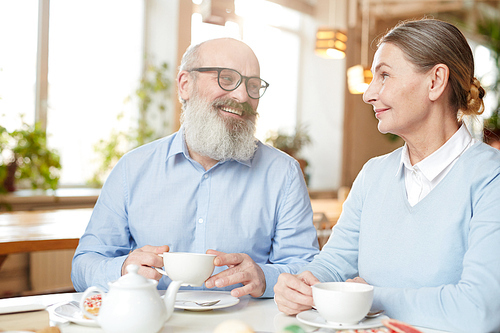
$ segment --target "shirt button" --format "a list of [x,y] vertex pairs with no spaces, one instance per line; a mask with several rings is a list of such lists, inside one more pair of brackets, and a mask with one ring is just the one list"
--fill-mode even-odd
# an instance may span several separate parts
[[208,177],[207,173],[206,175],[205,173],[204,178],[207,179]]
[[200,224],[203,223],[203,219],[201,217],[198,221]]

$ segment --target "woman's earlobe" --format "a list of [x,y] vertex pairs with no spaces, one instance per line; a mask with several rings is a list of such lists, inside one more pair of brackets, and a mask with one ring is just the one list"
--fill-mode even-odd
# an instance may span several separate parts
[[429,98],[433,101],[435,101],[441,97],[446,89],[448,85],[449,73],[449,69],[446,65],[442,64],[437,64],[439,65],[434,66],[430,73],[431,85],[429,91]]

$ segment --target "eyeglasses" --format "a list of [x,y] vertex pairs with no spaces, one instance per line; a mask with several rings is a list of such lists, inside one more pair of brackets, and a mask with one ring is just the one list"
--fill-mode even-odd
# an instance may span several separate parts
[[189,71],[190,72],[194,71],[201,72],[218,72],[218,83],[221,89],[228,91],[232,91],[237,89],[241,84],[244,80],[248,96],[253,99],[258,99],[263,96],[266,90],[269,85],[266,81],[258,77],[249,77],[241,75],[239,72],[233,69],[216,67],[205,67],[201,68],[196,68]]

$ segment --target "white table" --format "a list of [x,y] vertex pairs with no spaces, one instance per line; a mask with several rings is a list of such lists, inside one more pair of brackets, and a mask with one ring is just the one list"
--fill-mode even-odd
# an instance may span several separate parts
[[[170,319],[165,325],[161,333],[213,333],[214,328],[220,323],[229,319],[238,319],[250,325],[256,332],[263,333],[279,332],[285,327],[292,324],[300,324],[308,333],[313,331],[317,328],[300,323],[295,317],[287,316],[282,313],[280,313],[273,299],[256,299],[246,296],[241,298],[238,304],[229,308],[199,312],[185,311],[176,309]],[[65,293],[63,294],[57,294],[0,299],[0,307],[33,304],[41,304],[49,306],[50,317],[54,324],[63,320],[53,313],[53,309],[60,303],[74,300],[79,301],[81,297],[81,293]],[[104,332],[103,329],[78,325],[71,323],[57,324],[63,333],[93,333]],[[442,331],[426,329],[420,329],[426,333],[437,333]]]

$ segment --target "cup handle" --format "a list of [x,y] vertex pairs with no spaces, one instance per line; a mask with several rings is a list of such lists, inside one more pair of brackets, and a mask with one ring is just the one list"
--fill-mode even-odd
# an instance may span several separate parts
[[161,274],[166,275],[164,276],[168,276],[166,272],[160,268],[156,267],[152,267]]
[[[161,274],[167,276],[168,276],[166,272],[160,268],[156,267],[152,267]],[[161,254],[156,254],[159,256],[163,258],[163,254],[159,253]]]
[[98,287],[94,287],[94,286],[86,289],[86,290],[83,294],[80,300],[80,308],[83,314],[87,316],[89,318],[97,322],[97,317],[86,310],[84,304],[85,300],[88,296],[90,293],[98,291],[96,292],[100,293],[103,297],[105,293],[100,289]]

